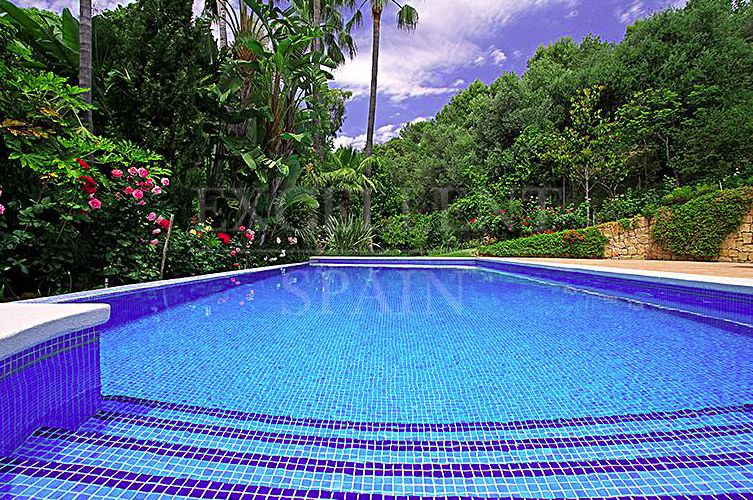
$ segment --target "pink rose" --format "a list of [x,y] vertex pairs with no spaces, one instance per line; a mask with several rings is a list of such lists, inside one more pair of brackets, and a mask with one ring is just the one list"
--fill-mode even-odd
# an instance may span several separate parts
[[158,186],[155,186],[151,191],[154,195],[158,195],[162,193],[162,189]]
[[5,206],[1,204],[0,205],[0,215],[3,215],[5,212]]
[[88,203],[92,209],[96,209],[94,210],[101,208],[102,205],[100,201],[96,198],[91,198]]
[[154,239],[150,241],[149,240],[149,244],[153,246],[156,246],[158,243],[159,242],[158,239]]
[[143,198],[144,194],[142,190],[138,189],[137,189],[132,192],[132,195],[135,199],[140,200]]
[[140,200],[137,204],[140,206],[142,206],[146,204],[146,201],[142,200]]
[[231,251],[230,254],[231,256],[235,256],[236,254],[235,250]]
[[137,173],[137,169],[133,166],[128,169],[128,173],[131,175],[136,175]]
[[125,189],[125,193],[127,194],[131,194],[135,191],[134,190],[131,186],[127,186]]
[[170,180],[167,178],[162,178],[161,180],[161,184],[166,187],[170,185]]
[[244,231],[246,230],[245,226],[241,226],[240,225],[239,230],[243,232]]
[[148,176],[149,175],[148,170],[142,167],[137,170],[139,176],[143,178]]
[[123,171],[118,169],[113,169],[111,172],[112,177],[115,178],[121,178],[123,175]]
[[157,228],[152,231],[152,235],[157,235],[161,233],[161,229]]
[[147,217],[148,220],[150,221],[154,221],[157,217],[156,213],[152,212],[150,212]]

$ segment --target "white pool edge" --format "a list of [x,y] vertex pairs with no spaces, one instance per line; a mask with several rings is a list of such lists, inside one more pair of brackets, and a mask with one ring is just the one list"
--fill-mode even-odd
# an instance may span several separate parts
[[698,274],[643,270],[581,264],[545,262],[532,262],[528,260],[508,258],[478,257],[478,261],[502,262],[525,266],[587,272],[600,275],[628,278],[645,281],[668,283],[672,284],[746,293],[753,293],[753,279],[703,275]]
[[233,277],[258,273],[278,269],[282,271],[293,268],[308,265],[308,261],[295,263],[269,266],[240,270],[169,279],[145,282],[64,294],[42,297],[20,301],[16,303],[57,303],[71,301],[69,300],[103,297],[111,295],[116,295],[128,292],[137,291],[174,286],[193,282],[197,283],[227,277]]
[[7,304],[0,304],[0,317],[2,321],[0,325],[0,360],[4,359],[49,340],[56,338],[69,333],[82,331],[102,325],[108,321],[110,316],[110,306],[106,304],[37,304],[18,302]]
[[[422,267],[431,267],[430,262],[421,261],[438,261],[467,262],[472,265],[484,262],[496,262],[536,268],[578,271],[591,274],[658,283],[665,283],[693,287],[742,293],[753,294],[753,279],[703,275],[687,273],[652,271],[583,264],[540,262],[515,258],[474,257],[410,257],[392,256],[388,257],[314,256],[309,260],[323,265],[338,265],[334,263],[328,264],[327,260],[352,261],[352,265],[368,266],[369,260],[387,261],[391,260],[400,261],[410,260],[415,261]],[[413,267],[407,263],[387,264],[391,267]]]

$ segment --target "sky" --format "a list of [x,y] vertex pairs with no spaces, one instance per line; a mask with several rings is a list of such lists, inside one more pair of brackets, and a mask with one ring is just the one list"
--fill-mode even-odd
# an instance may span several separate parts
[[[419,22],[415,31],[409,33],[396,29],[396,9],[388,8],[383,17],[380,55],[378,99],[375,140],[381,143],[395,136],[406,123],[430,119],[456,94],[476,79],[488,84],[504,72],[521,73],[538,46],[551,43],[566,35],[578,41],[590,33],[615,42],[622,39],[627,25],[658,10],[684,6],[685,0],[407,0],[419,13]],[[347,106],[347,119],[335,144],[362,147],[365,141],[371,61],[371,37],[370,18],[365,17],[364,26],[356,34],[359,51],[357,56],[335,71],[335,85],[353,91],[353,96]],[[77,0],[11,0],[19,6],[31,6],[58,11],[67,6],[77,14]],[[126,3],[130,0],[93,0],[95,12]],[[197,11],[202,0],[194,0]]]

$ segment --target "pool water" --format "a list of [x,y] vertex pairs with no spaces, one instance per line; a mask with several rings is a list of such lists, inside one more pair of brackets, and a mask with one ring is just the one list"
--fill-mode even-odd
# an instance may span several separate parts
[[730,323],[518,275],[471,268],[415,268],[310,266],[259,279],[249,274],[223,280],[225,285],[203,296],[127,321],[116,321],[101,334],[102,410],[77,431],[41,428],[10,457],[15,468],[0,483],[0,494],[32,498],[89,497],[349,498],[483,497],[488,498],[592,498],[634,496],[713,495],[719,498],[745,498],[753,489],[753,331],[740,321]]

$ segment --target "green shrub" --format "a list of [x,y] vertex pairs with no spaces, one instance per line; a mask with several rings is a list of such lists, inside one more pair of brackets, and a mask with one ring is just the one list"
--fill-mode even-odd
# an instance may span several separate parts
[[698,259],[712,259],[718,256],[721,244],[728,235],[739,228],[745,215],[753,202],[753,188],[745,187],[724,191],[719,191],[696,198],[682,205],[658,209],[652,231],[653,239],[677,256]]
[[369,251],[373,245],[373,232],[372,228],[365,225],[362,219],[351,215],[346,218],[330,216],[327,221],[325,227],[325,239],[324,244],[325,250],[329,253],[345,254],[353,252],[365,251]]
[[554,233],[540,234],[528,237],[505,241],[478,249],[481,255],[500,257],[561,257],[584,258],[600,258],[604,256],[607,239],[598,229],[592,227],[578,230],[570,230]]
[[661,205],[665,206],[682,205],[694,199],[719,191],[719,188],[715,186],[704,184],[693,186],[685,186],[679,187],[662,197],[661,201]]
[[402,214],[391,216],[380,225],[379,235],[386,248],[410,252],[423,253],[436,249],[445,249],[454,247],[457,241],[449,224],[445,213],[440,212],[425,214],[416,213],[412,214]]

